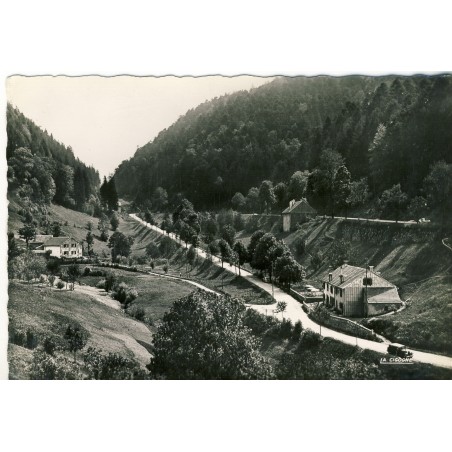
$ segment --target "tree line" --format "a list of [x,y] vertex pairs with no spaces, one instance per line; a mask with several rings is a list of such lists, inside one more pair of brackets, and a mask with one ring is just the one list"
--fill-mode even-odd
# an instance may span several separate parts
[[99,210],[98,190],[100,181],[98,172],[92,167],[87,166],[75,157],[71,147],[66,147],[23,115],[19,110],[8,104],[7,109],[7,138],[8,186],[9,193],[13,191],[21,198],[36,204],[48,204],[52,202],[93,215]]
[[[350,208],[363,200],[371,207],[382,198],[384,192],[400,185],[400,191],[406,195],[405,205],[419,196],[426,198],[424,182],[437,164],[450,165],[452,136],[451,128],[452,108],[449,100],[452,95],[452,80],[449,75],[406,77],[280,78],[269,84],[247,92],[236,93],[205,103],[190,111],[151,142],[139,149],[133,158],[120,164],[115,176],[119,193],[130,197],[140,203],[150,200],[157,187],[165,189],[170,200],[179,193],[188,198],[200,209],[217,209],[228,206],[237,192],[247,199],[248,209],[255,209],[254,201],[258,200],[258,208],[268,210],[268,204],[263,200],[265,189],[264,181],[270,181],[275,189],[281,183],[288,185],[294,173],[310,174],[305,193],[316,208],[327,213],[337,208],[346,197],[339,187],[338,199],[333,199],[331,193],[337,193],[336,187],[330,190],[339,159],[351,176],[352,193],[349,197]],[[348,174],[342,170],[336,184],[348,179]],[[274,196],[285,191],[280,185]],[[244,200],[237,196],[234,201],[239,204]],[[326,155],[334,160],[328,163]]]

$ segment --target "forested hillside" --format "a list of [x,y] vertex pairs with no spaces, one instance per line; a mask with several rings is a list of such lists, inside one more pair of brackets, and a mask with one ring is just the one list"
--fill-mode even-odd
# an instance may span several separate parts
[[275,196],[269,195],[268,203],[260,203],[261,211],[270,204],[276,212],[293,196],[307,195],[309,201],[319,210],[328,213],[364,205],[379,205],[379,214],[396,217],[411,203],[413,215],[423,214],[423,207],[446,211],[446,200],[438,198],[440,192],[449,194],[451,187],[446,182],[452,174],[452,76],[378,77],[349,76],[351,77],[279,78],[264,86],[215,99],[189,111],[174,124],[136,152],[134,157],[120,165],[115,175],[119,195],[128,197],[142,203],[155,197],[155,190],[160,187],[167,191],[170,199],[180,192],[191,200],[197,209],[209,209],[229,206],[235,194],[236,208],[245,203],[253,211],[253,198],[257,197],[263,181],[268,180]]
[[99,205],[97,193],[99,186],[99,173],[93,168],[87,166],[75,157],[72,149],[59,142],[23,115],[19,110],[8,104],[7,109],[7,135],[8,191],[15,194],[21,199],[37,204],[48,204],[52,202],[77,210],[93,214]]

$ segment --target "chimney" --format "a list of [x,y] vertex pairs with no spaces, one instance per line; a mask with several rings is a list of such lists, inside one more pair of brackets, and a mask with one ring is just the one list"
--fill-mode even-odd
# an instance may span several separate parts
[[341,272],[340,277],[340,283],[342,284],[344,281],[344,276]]
[[332,273],[329,273],[329,282],[333,281],[332,280]]
[[369,271],[372,272],[374,271],[374,266],[369,266]]
[[290,201],[289,206],[289,207],[293,207],[293,206],[295,203],[295,199],[294,199]]

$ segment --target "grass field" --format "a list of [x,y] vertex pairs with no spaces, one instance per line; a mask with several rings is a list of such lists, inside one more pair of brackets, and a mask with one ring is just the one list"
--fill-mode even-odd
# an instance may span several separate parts
[[[117,275],[118,281],[123,282],[137,290],[138,296],[133,302],[131,306],[134,306],[143,308],[146,316],[154,322],[154,326],[149,327],[155,332],[155,323],[162,319],[165,312],[169,311],[174,301],[191,293],[196,288],[182,281],[177,281],[139,273],[134,273],[118,269],[111,270]],[[81,277],[81,283],[94,286],[104,277],[89,277]]]
[[[31,329],[38,338],[50,333],[59,337],[63,334],[68,323],[77,322],[89,332],[88,346],[95,347],[105,352],[114,352],[135,360],[142,366],[146,365],[149,361],[150,355],[148,351],[151,347],[151,333],[145,325],[129,317],[94,300],[89,296],[75,292],[39,287],[17,282],[10,282],[8,312],[11,328],[23,330]],[[19,350],[23,348],[10,345],[8,360],[11,365],[11,378],[28,378],[23,373],[27,360],[30,356],[27,350]]]
[[374,320],[370,323],[375,330],[392,340],[417,348],[425,350],[431,350],[452,355],[452,276],[445,276],[432,278],[417,284],[406,286],[402,293],[403,297],[408,300],[406,309],[394,315]]

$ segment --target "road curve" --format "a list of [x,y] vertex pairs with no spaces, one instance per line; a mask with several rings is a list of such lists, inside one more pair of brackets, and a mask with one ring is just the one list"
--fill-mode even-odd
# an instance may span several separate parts
[[[357,345],[362,348],[372,350],[384,354],[386,354],[389,341],[380,343],[364,339],[359,338],[335,331],[320,325],[311,320],[303,310],[301,304],[293,297],[277,287],[272,288],[272,285],[263,281],[251,273],[242,269],[240,275],[251,283],[270,294],[274,293],[275,304],[269,305],[251,305],[253,309],[263,314],[273,314],[277,302],[283,301],[287,303],[287,307],[284,313],[284,317],[294,322],[301,321],[304,328],[318,332],[325,337],[329,337],[350,345]],[[413,361],[434,365],[440,367],[452,369],[452,357],[413,350]],[[181,242],[174,233],[168,234],[161,229],[142,220],[134,214],[130,214],[130,217],[150,229],[167,236],[179,243]],[[224,269],[235,274],[235,267],[225,262]],[[216,265],[221,267],[221,260],[213,255],[212,262]],[[208,258],[204,250],[197,248],[198,255],[204,258]]]

